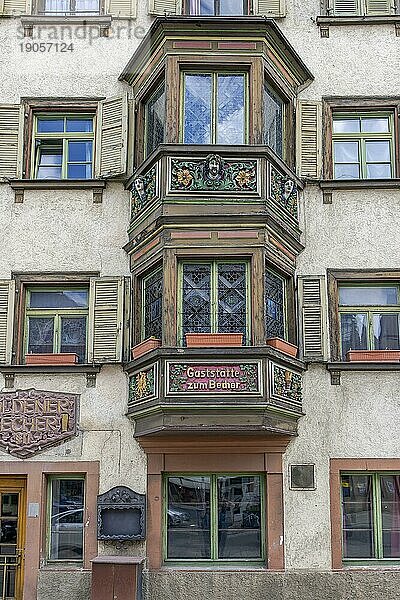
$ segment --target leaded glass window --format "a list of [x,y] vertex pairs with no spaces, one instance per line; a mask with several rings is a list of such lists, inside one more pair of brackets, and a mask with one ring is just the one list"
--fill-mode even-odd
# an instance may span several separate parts
[[88,315],[88,289],[50,289],[32,288],[27,290],[26,320],[25,327],[26,353],[30,354],[55,353],[74,353],[78,355],[78,362],[84,362],[86,355],[87,321]]
[[248,15],[248,0],[186,0],[186,14],[192,15],[213,16],[231,16]]
[[247,277],[248,265],[244,262],[235,263],[214,261],[210,263],[183,263],[182,268],[182,296],[181,319],[181,341],[184,342],[185,333],[243,333],[244,340],[248,340],[248,305],[249,307]]
[[164,142],[165,130],[165,84],[164,83],[158,88],[145,105],[145,152],[146,156],[152,153],[158,146]]
[[246,86],[247,78],[245,74],[227,73],[184,73],[184,96],[183,141],[186,144],[246,144]]
[[284,147],[283,143],[284,135],[284,102],[270,87],[266,82],[264,85],[264,143],[272,149],[282,159]]
[[266,300],[265,304],[266,312],[266,339],[278,337],[285,340],[286,331],[285,328],[286,313],[285,280],[275,273],[269,270],[266,270],[265,275],[265,286]]
[[395,350],[400,349],[400,299],[398,286],[393,285],[343,285],[339,287],[339,309],[342,355],[345,360],[348,350]]
[[187,560],[208,561],[262,561],[264,550],[262,496],[262,477],[258,475],[241,475],[209,474],[205,475],[176,474],[167,476],[166,485],[165,521],[167,525],[167,535],[165,556],[167,561],[183,561]]
[[159,269],[143,279],[142,294],[143,311],[142,318],[142,339],[146,339],[150,337],[162,338],[162,308],[163,286],[163,274],[162,269]]

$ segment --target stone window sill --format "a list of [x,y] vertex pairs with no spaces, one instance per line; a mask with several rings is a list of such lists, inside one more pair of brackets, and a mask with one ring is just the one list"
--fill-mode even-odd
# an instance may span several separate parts
[[342,15],[338,16],[329,15],[325,16],[318,16],[316,22],[320,29],[320,33],[321,37],[329,38],[329,26],[369,25],[390,24],[395,25],[396,36],[400,36],[400,15],[385,15],[363,16],[359,15],[351,16],[344,16]]
[[93,194],[93,203],[102,203],[103,191],[107,185],[105,180],[92,179],[78,180],[47,180],[25,179],[9,179],[8,182],[10,186],[15,192],[15,203],[22,203],[24,199],[24,190],[63,190],[67,189],[80,190],[92,190]]
[[14,389],[15,379],[15,375],[24,374],[44,374],[82,374],[86,375],[86,387],[96,387],[96,376],[100,371],[101,365],[83,364],[78,365],[14,365],[0,366],[0,373],[3,374],[5,381],[5,388],[10,389]]
[[108,37],[112,19],[111,15],[58,15],[23,15],[21,18],[21,24],[24,29],[24,37],[33,37],[33,28],[36,26],[63,25],[91,25],[98,26],[100,30],[100,37]]
[[331,377],[331,385],[340,385],[341,381],[341,371],[400,371],[400,361],[394,362],[374,361],[363,362],[331,362],[327,363],[326,367]]
[[323,204],[332,204],[332,192],[338,190],[383,189],[400,189],[400,178],[391,178],[389,179],[367,179],[345,180],[339,180],[331,179],[321,180],[318,182],[320,188],[323,192]]

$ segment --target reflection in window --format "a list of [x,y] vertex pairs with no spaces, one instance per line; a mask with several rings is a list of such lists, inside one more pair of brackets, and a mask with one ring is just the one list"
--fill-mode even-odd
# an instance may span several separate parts
[[278,337],[285,340],[286,299],[285,296],[285,280],[275,273],[267,269],[265,272],[265,289],[266,297],[265,301],[266,321],[266,339],[271,338]]
[[333,151],[334,179],[385,179],[393,177],[393,120],[391,114],[387,114],[375,116],[368,114],[357,116],[335,113],[333,117]]
[[165,85],[163,83],[150,98],[145,105],[145,154],[148,155],[152,153],[158,146],[164,142],[165,128]]
[[185,144],[243,144],[246,140],[245,125],[246,121],[245,78],[245,74],[215,73],[196,73],[192,74],[186,73],[184,77],[184,115],[183,126],[184,130],[183,139]]
[[162,338],[162,308],[163,286],[163,273],[162,269],[158,269],[143,279],[142,284],[142,339],[153,337],[160,339]]
[[81,561],[83,557],[83,533],[84,511],[84,480],[81,478],[62,478],[55,477],[50,479],[49,486],[49,494],[50,516],[48,543],[48,559],[52,561]]
[[274,91],[273,91],[266,82],[264,85],[264,143],[272,149],[279,157],[283,157],[284,116],[284,103]]
[[355,473],[341,475],[343,531],[343,555],[345,559],[400,559],[400,476],[396,474],[364,473]]
[[167,501],[166,508],[167,538],[166,558],[178,560],[226,560],[237,561],[262,559],[262,543],[263,529],[261,505],[261,477],[253,475],[186,475],[171,475],[167,479]]
[[213,16],[223,15],[224,16],[236,16],[248,14],[248,0],[186,0],[186,14],[192,15]]
[[382,285],[373,286],[369,285],[359,286],[341,285],[339,289],[339,310],[341,337],[342,355],[345,360],[348,350],[395,350],[400,348],[400,333],[399,320],[400,314],[399,291],[397,286],[390,285],[386,286]]

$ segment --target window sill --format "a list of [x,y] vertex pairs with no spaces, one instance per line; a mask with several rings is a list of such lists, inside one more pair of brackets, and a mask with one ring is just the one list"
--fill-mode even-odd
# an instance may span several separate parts
[[32,37],[33,33],[33,26],[44,25],[98,25],[100,29],[100,37],[107,37],[109,28],[110,28],[112,19],[111,15],[59,15],[23,15],[21,18],[21,24],[24,29],[24,37]]
[[318,182],[319,186],[323,193],[323,204],[332,204],[332,192],[339,190],[348,190],[393,189],[400,189],[400,178],[392,178],[390,179],[367,179],[345,180],[339,180],[331,179],[321,180]]
[[101,179],[63,180],[48,180],[26,179],[8,179],[7,182],[14,191],[15,193],[15,203],[23,203],[25,190],[63,190],[67,189],[80,190],[92,190],[93,194],[93,203],[102,203],[103,190],[106,188],[107,182]]
[[83,364],[78,365],[0,365],[0,373],[4,375],[6,389],[13,389],[15,386],[15,375],[24,374],[41,374],[45,373],[52,374],[82,374],[86,375],[86,387],[96,387],[96,376],[100,371],[101,365]]
[[341,371],[400,371],[400,361],[394,362],[375,361],[375,362],[370,361],[366,362],[331,362],[327,363],[326,367],[331,376],[331,385],[340,385],[341,381]]
[[396,36],[400,36],[400,15],[372,15],[364,16],[360,15],[350,16],[345,16],[341,15],[335,16],[331,15],[327,16],[318,16],[316,22],[320,29],[320,33],[321,37],[329,38],[329,27],[332,26],[367,25],[391,24],[395,26]]

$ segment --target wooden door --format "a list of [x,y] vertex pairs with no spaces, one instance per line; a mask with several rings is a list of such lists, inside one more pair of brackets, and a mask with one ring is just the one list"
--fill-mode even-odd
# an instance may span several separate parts
[[25,547],[26,484],[25,478],[9,477],[0,477],[0,600],[22,600],[24,555]]

